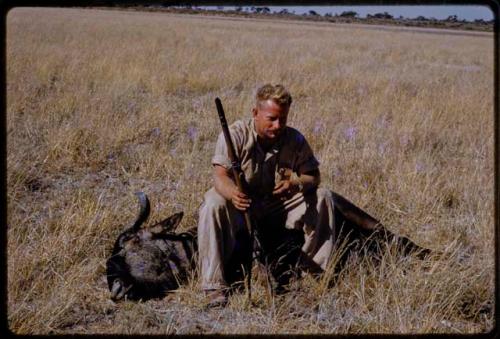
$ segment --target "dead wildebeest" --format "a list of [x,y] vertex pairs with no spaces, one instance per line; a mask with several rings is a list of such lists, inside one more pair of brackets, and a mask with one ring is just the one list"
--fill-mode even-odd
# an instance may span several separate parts
[[180,283],[186,279],[189,273],[194,267],[194,255],[197,250],[196,229],[194,228],[186,232],[174,233],[182,218],[183,212],[177,213],[164,220],[146,228],[141,227],[150,215],[150,204],[147,196],[140,191],[137,195],[140,203],[140,212],[134,224],[119,235],[114,245],[111,257],[107,261],[107,278],[112,300],[119,300],[126,297],[133,300],[160,297],[170,290],[178,288]]
[[[136,221],[132,226],[120,234],[114,245],[112,255],[107,262],[107,278],[112,300],[119,300],[126,297],[131,300],[156,298],[163,296],[169,291],[178,288],[195,266],[195,254],[197,250],[196,231],[195,227],[186,232],[174,233],[183,215],[182,211],[152,226],[145,228],[140,228],[150,214],[149,200],[144,193],[138,193],[141,209]],[[283,287],[302,269],[318,273],[322,270],[314,267],[314,263],[306,258],[301,251],[304,240],[302,231],[283,228],[284,221],[270,218],[265,218],[258,221],[257,240],[260,245],[258,259],[268,270],[273,287],[277,292],[284,291]],[[382,249],[381,242],[395,241],[399,252],[403,254],[416,253],[421,257],[427,254],[431,251],[420,247],[407,238],[394,235],[383,227],[377,220],[340,195],[333,192],[334,202],[334,214],[339,233],[335,235],[338,243],[347,243],[347,250],[338,261],[337,267],[341,267],[351,252],[363,248],[369,253],[374,254]],[[234,257],[227,272],[230,276],[228,282],[240,282],[244,273],[241,263],[250,260],[247,235],[242,234],[239,240],[240,253]]]

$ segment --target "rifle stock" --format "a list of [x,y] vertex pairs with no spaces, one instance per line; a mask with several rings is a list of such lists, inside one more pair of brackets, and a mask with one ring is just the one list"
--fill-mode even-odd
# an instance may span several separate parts
[[[241,163],[236,154],[227,123],[221,101],[218,97],[215,100],[218,113],[226,143],[231,164],[234,179],[239,191],[248,195],[246,189],[248,185],[245,179],[244,174],[241,168]],[[254,239],[255,225],[248,210],[243,212],[245,224],[250,236],[250,252],[251,250],[250,259],[247,268],[247,275],[248,297],[249,301],[251,301],[251,273],[253,258]]]

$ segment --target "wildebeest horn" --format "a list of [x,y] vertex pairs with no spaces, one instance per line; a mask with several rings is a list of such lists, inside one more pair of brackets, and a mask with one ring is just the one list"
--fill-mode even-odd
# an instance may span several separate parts
[[150,203],[148,198],[144,192],[136,192],[135,194],[138,198],[139,199],[140,209],[139,214],[135,222],[132,227],[132,230],[135,231],[139,230],[140,226],[148,219],[150,212]]
[[138,197],[140,208],[139,213],[136,220],[132,226],[124,231],[118,238],[115,244],[114,251],[115,252],[119,251],[119,249],[123,248],[124,242],[125,241],[130,238],[131,235],[138,231],[143,223],[148,219],[150,212],[150,204],[149,200],[144,192],[137,192],[134,194]]

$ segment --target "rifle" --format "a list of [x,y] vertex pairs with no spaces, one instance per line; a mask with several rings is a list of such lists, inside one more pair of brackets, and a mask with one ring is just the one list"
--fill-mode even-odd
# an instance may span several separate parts
[[[230,134],[224,111],[222,105],[221,100],[217,97],[215,100],[219,118],[221,123],[228,151],[228,153],[232,166],[232,171],[235,182],[240,192],[247,194],[246,189],[248,186],[241,167],[241,163],[235,152],[233,143]],[[247,268],[247,272],[248,300],[251,301],[251,274],[253,258],[255,231],[256,228],[254,223],[248,210],[245,210],[243,213],[246,227],[250,236],[250,249],[251,253]]]

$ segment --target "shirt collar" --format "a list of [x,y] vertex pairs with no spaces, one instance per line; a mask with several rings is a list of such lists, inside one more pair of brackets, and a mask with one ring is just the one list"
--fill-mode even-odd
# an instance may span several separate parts
[[[288,126],[286,126],[281,135],[279,139],[268,151],[268,153],[274,154],[278,153],[282,145],[283,141],[286,137],[286,134],[288,130]],[[254,118],[252,116],[251,121],[251,132],[256,144],[257,148],[263,153],[264,153],[262,149],[258,143],[258,135],[256,130]]]

